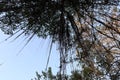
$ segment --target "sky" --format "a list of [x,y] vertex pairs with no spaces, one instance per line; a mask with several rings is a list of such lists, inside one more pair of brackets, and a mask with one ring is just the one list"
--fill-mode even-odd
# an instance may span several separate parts
[[[24,36],[22,36],[16,40],[14,40],[15,36],[11,38],[6,41],[5,40],[5,39],[10,36],[4,34],[4,33],[0,31],[0,80],[30,80],[35,77],[35,72],[38,71],[39,73],[46,68],[47,59],[49,52],[49,45],[50,39],[46,39],[46,40],[38,38],[39,37],[34,37],[24,49],[20,52],[20,51],[23,47],[25,45],[26,41]],[[57,45],[53,45],[53,48],[51,52],[51,58],[50,56],[49,66],[51,66],[54,73],[56,73],[58,71],[59,67],[59,54],[57,50]]]

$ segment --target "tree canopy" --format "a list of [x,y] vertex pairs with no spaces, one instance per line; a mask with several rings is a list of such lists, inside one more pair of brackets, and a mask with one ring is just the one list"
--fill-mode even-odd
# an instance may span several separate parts
[[[83,77],[88,77],[84,80],[96,79],[101,78],[99,79],[106,78],[108,75],[111,80],[115,80],[120,79],[119,75],[120,73],[120,54],[119,56],[120,48],[120,37],[119,39],[120,31],[120,4],[120,0],[8,0],[1,0],[0,3],[0,27],[1,29],[5,34],[12,35],[12,36],[19,32],[21,33],[16,37],[22,36],[20,35],[25,35],[29,36],[28,40],[30,40],[36,35],[39,37],[45,38],[48,36],[50,36],[52,40],[52,43],[57,42],[58,42],[59,46],[60,56],[60,71],[63,71],[63,75],[66,68],[66,64],[71,63],[74,61],[78,61],[81,65],[83,68],[81,72],[81,73]],[[71,51],[74,53],[70,53]]]

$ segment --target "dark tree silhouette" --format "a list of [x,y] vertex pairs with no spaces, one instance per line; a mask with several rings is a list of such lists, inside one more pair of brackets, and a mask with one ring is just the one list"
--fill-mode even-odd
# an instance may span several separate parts
[[[39,37],[45,38],[49,35],[52,39],[52,43],[57,42],[58,42],[59,46],[60,54],[60,72],[63,71],[63,75],[66,68],[66,64],[70,62],[70,64],[74,60],[80,61],[84,63],[83,68],[84,68],[81,74],[86,74],[82,76],[88,75],[87,76],[87,77],[92,78],[104,78],[99,76],[103,75],[105,78],[105,76],[109,76],[112,80],[115,80],[113,78],[119,79],[120,69],[119,64],[120,66],[119,56],[120,46],[119,48],[120,42],[119,38],[120,32],[120,13],[119,8],[120,0],[12,0],[6,1],[8,0],[4,0],[0,1],[0,22],[1,26],[0,27],[2,31],[6,34],[12,35],[12,36],[19,32],[21,33],[16,37],[22,36],[20,35],[25,35],[29,36],[29,41],[36,35]],[[72,54],[70,54],[70,50],[76,51],[77,53],[77,57],[75,59],[71,59]],[[89,76],[87,72],[91,73]],[[105,70],[103,71],[100,70]]]

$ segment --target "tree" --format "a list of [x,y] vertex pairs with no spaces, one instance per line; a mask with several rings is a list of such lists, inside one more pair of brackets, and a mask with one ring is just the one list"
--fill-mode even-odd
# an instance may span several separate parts
[[53,75],[53,73],[51,67],[49,67],[47,71],[42,71],[42,74],[38,74],[40,73],[36,72],[36,78],[35,76],[34,80],[59,80],[59,75]]
[[[70,62],[76,61],[83,64],[82,67],[83,67],[81,73],[84,78],[85,74],[87,75],[88,79],[96,79],[108,76],[112,79],[118,78],[119,80],[120,68],[119,54],[120,46],[119,48],[120,42],[119,38],[120,32],[120,27],[119,23],[120,23],[119,0],[13,0],[5,1],[7,0],[4,0],[0,1],[0,16],[1,30],[6,34],[12,35],[12,36],[19,32],[21,33],[16,37],[18,37],[24,34],[28,36],[28,42],[36,35],[39,37],[45,38],[48,36],[50,36],[52,40],[52,43],[57,42],[58,42],[59,46],[60,56],[60,72],[62,75],[61,71],[65,72],[66,68],[65,68],[67,63],[72,63]],[[70,55],[70,50],[76,51],[77,53],[77,57],[74,56],[76,55]],[[92,74],[90,75],[86,74],[86,73],[86,71],[90,73]],[[73,56],[75,58],[70,58]],[[102,77],[100,76],[103,75]]]
[[[53,75],[52,72],[53,74],[51,67],[50,68],[49,66],[48,71],[42,71],[42,74],[38,74],[40,73],[36,72],[36,77],[33,79],[31,80],[61,80],[59,74],[57,74]],[[81,75],[78,70],[74,70],[76,71],[72,71],[70,75],[66,75],[65,78],[66,76],[65,80],[81,80],[81,78],[82,80]]]

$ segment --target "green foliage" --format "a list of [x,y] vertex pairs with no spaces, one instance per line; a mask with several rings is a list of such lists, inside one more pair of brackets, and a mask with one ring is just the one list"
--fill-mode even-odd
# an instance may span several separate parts
[[[39,76],[37,76],[37,75],[40,75],[40,74],[36,73],[36,77],[35,80],[61,80],[60,77],[58,74],[54,75],[52,74],[52,70],[51,67],[49,67],[47,72],[44,72],[43,70],[42,75],[41,75],[41,78],[39,78]],[[65,75],[65,80],[82,80],[82,78],[81,75],[78,70],[76,70],[71,72],[71,75]],[[47,76],[45,74],[47,74]],[[44,72],[44,73],[43,72]]]
[[72,71],[71,74],[70,79],[68,80],[82,80],[82,77],[80,73],[78,72],[80,71],[74,70],[76,71]]
[[[106,76],[112,79],[115,77],[118,79],[120,78],[118,74],[120,74],[120,65],[118,56],[120,56],[119,51],[120,53],[120,37],[119,39],[120,31],[120,25],[119,27],[120,15],[119,7],[120,1],[118,0],[13,0],[5,1],[7,0],[3,0],[1,1],[0,2],[0,28],[5,34],[12,35],[12,36],[20,32],[20,34],[16,36],[18,37],[24,35],[29,36],[29,38],[28,43],[36,34],[38,37],[47,38],[48,35],[52,40],[54,42],[58,42],[59,46],[60,56],[60,62],[61,64],[59,69],[65,71],[64,66],[65,66],[70,63],[76,62],[83,65],[81,65],[82,69],[80,72],[81,76],[79,76],[80,78],[84,80],[101,79]],[[42,72],[43,79],[48,79],[53,80],[51,79],[55,78],[52,72],[50,67],[47,72]],[[72,77],[73,75],[77,77],[78,77],[79,73],[76,72],[71,75],[71,79],[76,77]],[[34,79],[36,80],[40,80],[41,78],[41,74],[40,76],[37,72],[36,75],[38,77]],[[59,74],[60,80],[64,75],[61,70],[60,72],[60,76]],[[76,54],[70,54],[71,50],[73,53],[77,52],[77,56],[74,55]]]
[[40,73],[36,72],[36,77],[33,79],[38,80],[56,80],[56,75],[55,77],[52,73],[52,71],[51,67],[49,67],[47,73],[46,71],[42,71],[42,74],[38,74]]

